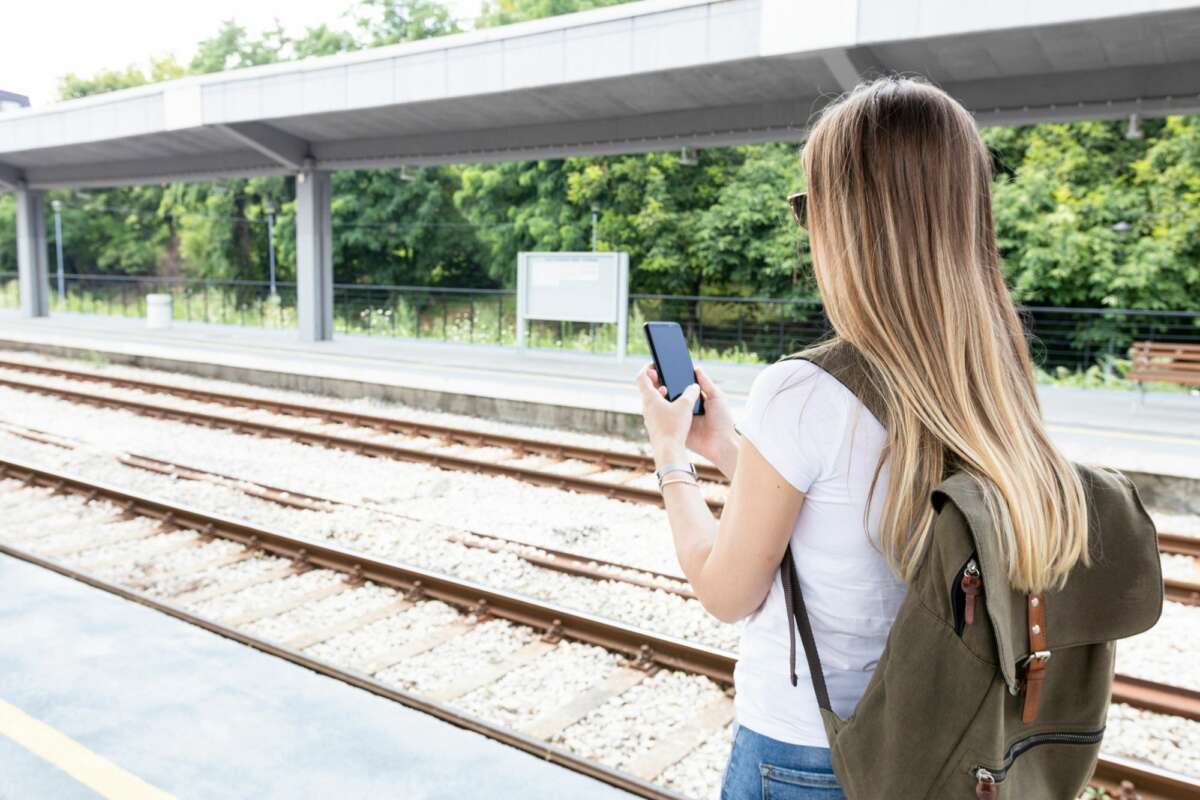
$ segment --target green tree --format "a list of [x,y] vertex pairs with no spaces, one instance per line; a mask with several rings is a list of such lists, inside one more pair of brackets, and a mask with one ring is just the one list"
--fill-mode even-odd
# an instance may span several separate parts
[[280,53],[289,45],[289,40],[281,25],[276,20],[275,27],[267,31],[258,39],[252,38],[244,27],[231,18],[223,22],[221,27],[215,35],[200,42],[196,53],[190,63],[189,72],[193,74],[211,73],[272,63],[280,60]]
[[461,31],[459,25],[445,6],[434,0],[361,0],[352,12],[357,19],[357,25],[361,32],[359,39],[360,46],[372,47],[431,38]]
[[476,28],[500,26],[533,19],[537,19],[620,4],[633,0],[484,0],[480,14],[475,23]]
[[1192,308],[1200,283],[1195,275],[1200,258],[1196,245],[1200,216],[1194,203],[1200,172],[1195,118],[1172,118],[1144,122],[1145,139],[1127,139],[1123,122],[1089,122],[988,130],[983,134],[1013,174],[1000,174],[993,189],[998,241],[1016,299],[1032,305],[1091,306],[1139,308]]

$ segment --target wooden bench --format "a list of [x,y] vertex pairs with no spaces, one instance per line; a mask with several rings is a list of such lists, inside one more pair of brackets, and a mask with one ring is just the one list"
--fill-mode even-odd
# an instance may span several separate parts
[[1125,377],[1136,381],[1140,393],[1139,398],[1144,397],[1144,381],[1160,381],[1192,386],[1200,386],[1200,344],[1145,341],[1138,341],[1133,344],[1130,353],[1132,364]]

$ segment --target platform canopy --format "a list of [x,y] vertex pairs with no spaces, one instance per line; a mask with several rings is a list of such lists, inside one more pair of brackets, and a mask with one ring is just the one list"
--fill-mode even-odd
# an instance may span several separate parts
[[352,53],[212,74],[0,114],[0,188],[112,185],[292,172],[303,168],[329,170],[630,152],[802,138],[813,112],[861,79],[892,70],[925,74],[974,111],[982,124],[1200,112],[1200,2],[1154,0],[646,0],[585,12]]

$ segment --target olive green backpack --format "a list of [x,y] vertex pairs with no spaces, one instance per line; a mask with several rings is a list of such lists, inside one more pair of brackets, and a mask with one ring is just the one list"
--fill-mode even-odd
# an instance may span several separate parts
[[[1062,590],[1027,596],[1011,589],[978,483],[964,471],[951,472],[931,493],[936,519],[932,536],[896,618],[871,680],[848,720],[832,711],[790,548],[780,565],[792,640],[791,680],[795,686],[795,633],[799,630],[831,749],[833,768],[849,800],[1004,798],[1027,800],[1073,800],[1084,790],[1096,765],[1110,702],[1114,667],[1114,640],[1149,630],[1162,613],[1163,587],[1156,530],[1131,482],[1118,471],[1077,465],[1089,502],[1090,568],[1076,567]],[[783,356],[811,360],[842,383],[886,426],[885,413],[864,358],[846,343],[835,343],[814,354]]]

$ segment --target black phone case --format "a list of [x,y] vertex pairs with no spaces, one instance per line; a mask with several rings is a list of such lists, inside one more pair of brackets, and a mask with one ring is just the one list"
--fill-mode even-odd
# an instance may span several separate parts
[[[655,346],[654,339],[650,332],[650,323],[644,323],[643,328],[644,334],[647,340],[655,366],[661,381],[664,373]],[[705,413],[704,408],[704,401],[703,394],[697,398],[696,406],[693,409],[693,415],[702,415]],[[675,399],[668,396],[668,400]]]

